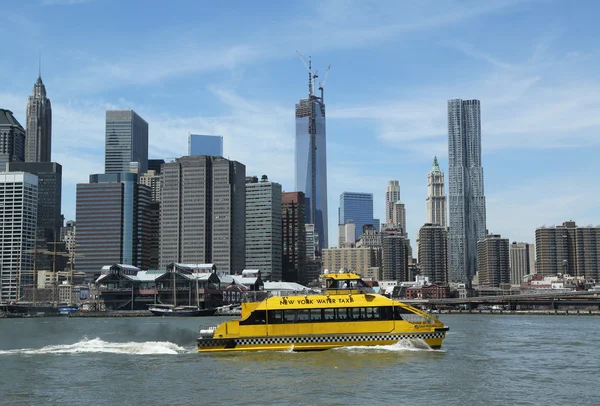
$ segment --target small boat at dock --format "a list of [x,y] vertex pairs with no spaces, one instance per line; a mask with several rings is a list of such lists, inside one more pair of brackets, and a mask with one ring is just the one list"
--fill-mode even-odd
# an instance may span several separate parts
[[217,309],[202,309],[195,306],[184,306],[162,305],[154,305],[148,308],[153,315],[160,316],[189,317],[209,316],[213,316]]

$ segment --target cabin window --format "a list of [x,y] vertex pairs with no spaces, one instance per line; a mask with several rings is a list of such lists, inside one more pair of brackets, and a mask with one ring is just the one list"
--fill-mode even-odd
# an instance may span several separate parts
[[301,309],[297,310],[296,322],[302,323],[309,322],[310,320],[310,310],[308,309]]
[[365,316],[367,320],[377,320],[381,319],[380,314],[377,308],[373,307],[369,307],[371,308],[365,308]]
[[262,310],[257,310],[253,312],[252,312],[246,320],[244,320],[240,321],[240,325],[248,325],[265,324],[266,322],[266,311]]
[[323,321],[330,322],[335,321],[336,319],[336,309],[330,308],[326,308],[328,309],[323,309]]
[[323,310],[321,309],[311,309],[310,312],[310,321],[313,322],[320,322],[324,320],[323,315]]
[[285,310],[286,311],[283,311],[284,315],[283,317],[284,323],[294,323],[296,319],[297,310]]
[[277,310],[270,310],[272,311],[268,311],[268,320],[269,324],[281,324],[283,321],[283,311]]
[[396,306],[388,306],[384,307],[380,307],[379,310],[379,315],[380,319],[385,320],[401,320],[403,319],[401,315],[401,308],[400,308]]

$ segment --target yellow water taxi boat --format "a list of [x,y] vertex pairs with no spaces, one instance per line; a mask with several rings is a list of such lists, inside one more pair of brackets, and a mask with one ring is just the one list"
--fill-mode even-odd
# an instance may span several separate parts
[[448,328],[437,318],[416,308],[376,293],[355,273],[329,273],[321,276],[325,281],[326,287],[321,294],[267,297],[260,301],[256,300],[242,302],[242,318],[224,322],[217,326],[201,328],[197,341],[199,352],[270,350],[314,351],[349,346],[366,346],[389,345],[406,340],[423,342],[433,349],[440,349]]

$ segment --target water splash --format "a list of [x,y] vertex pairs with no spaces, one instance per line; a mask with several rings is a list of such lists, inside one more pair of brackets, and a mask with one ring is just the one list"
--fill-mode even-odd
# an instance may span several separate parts
[[188,353],[188,350],[173,343],[165,341],[127,342],[108,342],[97,338],[91,339],[86,338],[73,344],[46,346],[38,349],[30,348],[0,351],[0,355],[13,355],[22,354],[29,355],[52,354],[68,354],[91,353],[108,353],[121,354],[142,355],[165,354],[175,354]]
[[397,352],[414,351],[440,351],[438,350],[433,350],[424,340],[420,339],[403,339],[393,344],[386,345],[366,346],[350,346],[337,348],[336,350],[358,352],[381,351]]

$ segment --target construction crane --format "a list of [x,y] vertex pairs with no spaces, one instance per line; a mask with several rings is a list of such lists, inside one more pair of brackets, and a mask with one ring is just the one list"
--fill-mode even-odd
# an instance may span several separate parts
[[318,71],[312,72],[311,59],[310,55],[308,58],[308,64],[302,55],[297,49],[296,51],[297,53],[307,69],[308,73],[309,85],[309,97],[314,95],[314,84],[315,80],[318,76]]
[[331,65],[329,65],[324,76],[323,81],[319,84],[319,88],[321,95],[321,101],[324,102],[324,92],[323,92],[326,80],[330,71]]

